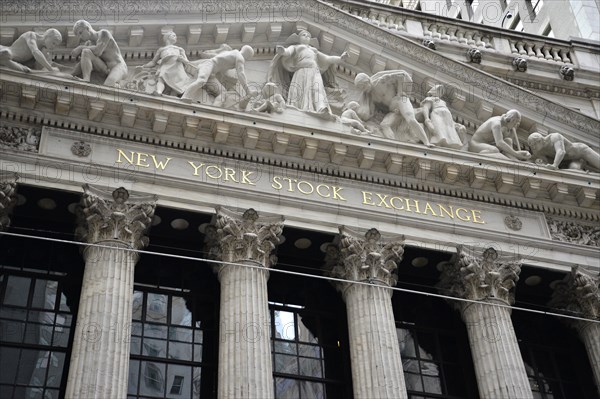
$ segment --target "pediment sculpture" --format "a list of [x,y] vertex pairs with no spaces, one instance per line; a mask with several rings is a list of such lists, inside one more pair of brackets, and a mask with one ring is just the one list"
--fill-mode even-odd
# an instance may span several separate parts
[[102,84],[201,104],[285,118],[298,112],[340,123],[340,130],[353,134],[378,136],[401,142],[409,142],[477,153],[499,159],[537,163],[551,169],[589,170],[600,173],[600,154],[586,144],[573,142],[560,133],[541,134],[536,132],[529,136],[528,143],[531,153],[520,142],[516,132],[521,120],[520,111],[512,109],[483,121],[469,139],[466,127],[456,122],[448,105],[453,99],[453,93],[447,91],[442,82],[436,82],[415,108],[410,100],[412,78],[405,70],[384,70],[371,75],[359,72],[354,79],[355,98],[349,97],[336,81],[336,67],[347,60],[349,54],[328,55],[318,50],[318,42],[307,29],[289,36],[284,45],[276,45],[276,53],[270,62],[265,80],[261,82],[253,68],[255,82],[249,81],[246,63],[254,57],[254,49],[248,44],[236,50],[224,43],[219,48],[201,51],[196,60],[188,59],[185,48],[176,45],[178,36],[172,31],[163,32],[164,46],[158,48],[152,61],[129,69],[114,37],[108,29],[95,30],[89,22],[80,19],[73,25],[73,32],[82,44],[73,49],[72,55],[81,60],[72,68],[52,62],[51,51],[63,41],[57,29],[48,29],[43,33],[25,32],[10,46],[0,46],[0,66],[25,73],[40,73],[62,77],[73,77],[89,83],[98,82],[98,75],[103,79]]

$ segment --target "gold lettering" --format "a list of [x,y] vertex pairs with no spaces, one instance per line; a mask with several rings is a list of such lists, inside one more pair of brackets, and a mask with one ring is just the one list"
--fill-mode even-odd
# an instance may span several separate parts
[[[324,198],[329,198],[331,195],[329,191],[329,186],[325,184],[320,184],[316,187],[316,191],[318,195]],[[320,192],[322,187],[326,188],[328,191],[326,195]]]
[[[471,221],[471,218],[468,211],[466,209],[462,208],[457,208],[455,212],[456,212],[456,214],[457,218],[463,221]],[[466,214],[465,216],[461,216],[459,213],[460,211],[464,212]]]
[[443,205],[438,204],[439,211],[440,213],[440,217],[444,218],[444,213],[451,218],[454,219],[454,211],[453,206],[449,206],[450,210],[449,212]]
[[138,151],[137,156],[137,160],[136,165],[139,166],[145,167],[149,167],[150,165],[147,161],[147,157],[150,155],[146,153],[139,153]]
[[[273,176],[272,181],[273,181],[272,185],[272,189],[273,188],[277,190],[281,190],[283,186],[282,185],[279,180],[282,177],[278,176]],[[278,186],[275,186],[276,185]]]
[[[390,203],[393,208],[397,210],[404,210],[403,199],[404,198],[398,197],[393,197],[391,198],[390,199]],[[401,201],[399,202],[403,205],[399,206],[395,205],[394,201]]]
[[[214,179],[220,179],[222,176],[222,170],[216,165],[210,165],[206,167],[205,172],[208,177]],[[211,170],[214,170],[218,171],[218,175],[215,175],[211,174]]]
[[[310,183],[306,181],[299,181],[297,184],[298,191],[306,195],[312,194],[314,192],[314,188],[311,183]],[[310,189],[310,191],[305,191],[301,188],[301,184],[307,185]]]
[[377,196],[380,200],[379,204],[376,206],[382,206],[382,204],[387,208],[392,208],[386,201],[386,200],[388,196],[387,194],[382,196],[381,194],[377,193],[376,194]]
[[484,222],[481,218],[481,211],[477,210],[472,210],[471,212],[473,216],[473,220],[472,218],[473,223],[476,223],[485,224],[485,220]]
[[437,217],[438,216],[432,208],[429,202],[426,202],[425,211],[422,213],[427,214],[428,211],[431,212],[432,215]]
[[131,158],[127,157],[127,156],[121,149],[117,149],[118,153],[118,160],[115,162],[120,163],[122,163],[121,156],[122,156],[131,164],[135,163],[134,162],[134,152],[132,151],[130,151],[131,155]]
[[166,157],[166,159],[167,160],[158,162],[155,155],[151,155],[155,168],[159,169],[164,170],[167,165],[172,158],[168,157]]
[[347,201],[346,199],[342,197],[339,193],[343,188],[335,186],[332,186],[333,190],[333,199],[337,199],[341,201]]
[[419,209],[419,201],[417,200],[412,200],[407,198],[406,200],[405,198],[406,206],[407,206],[406,211],[411,212],[411,206],[410,201],[412,201],[414,202],[415,212],[420,214],[421,213]]
[[237,181],[235,177],[236,171],[233,169],[229,168],[225,167],[227,168],[224,168],[225,174],[225,181],[229,181],[230,179],[235,182],[238,183],[238,179]]
[[363,204],[371,205],[375,205],[373,202],[372,198],[372,194],[373,193],[369,192],[362,191],[363,197]]
[[249,179],[250,175],[254,173],[255,172],[250,171],[242,170],[242,178],[241,182],[242,184],[257,185],[250,180]]
[[194,176],[198,176],[198,169],[205,165],[204,163],[200,163],[197,167],[192,161],[188,161],[188,162],[194,169]]
[[[295,191],[293,189],[292,183],[292,180],[293,179],[289,178],[284,177],[283,180],[287,180],[288,182],[288,189],[287,191],[291,192]],[[294,181],[297,181],[295,178]]]

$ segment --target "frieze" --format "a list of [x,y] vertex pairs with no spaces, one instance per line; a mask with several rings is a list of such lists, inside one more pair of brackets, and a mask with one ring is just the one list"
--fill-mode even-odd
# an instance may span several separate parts
[[41,129],[34,127],[30,128],[2,125],[4,126],[0,126],[0,149],[14,149],[22,151],[37,152],[39,144],[41,132]]
[[547,217],[548,226],[553,240],[566,242],[581,245],[600,247],[600,225],[596,224],[587,225],[582,223],[570,220],[561,220]]

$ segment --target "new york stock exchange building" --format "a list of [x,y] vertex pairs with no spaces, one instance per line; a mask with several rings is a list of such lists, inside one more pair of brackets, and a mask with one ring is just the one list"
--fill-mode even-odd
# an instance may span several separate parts
[[600,207],[600,119],[599,43],[559,39],[499,29],[389,5],[357,1],[72,1],[2,2],[0,42],[0,398],[332,398],[560,399],[598,398],[600,382]]

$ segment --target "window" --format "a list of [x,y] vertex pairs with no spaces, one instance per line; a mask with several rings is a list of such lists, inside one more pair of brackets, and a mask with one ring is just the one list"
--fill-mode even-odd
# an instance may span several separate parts
[[132,313],[131,354],[129,376],[128,398],[146,397],[167,398],[178,396],[185,398],[199,398],[201,386],[200,381],[203,366],[204,334],[203,326],[200,320],[195,320],[188,306],[189,302],[178,292],[163,291],[159,292],[144,291],[144,287],[139,287],[134,292]]
[[8,399],[13,398],[57,398],[61,395],[67,371],[67,353],[71,340],[73,315],[67,302],[61,277],[58,273],[39,275],[14,271],[0,266],[0,397]]
[[538,15],[540,11],[544,4],[543,0],[534,0],[533,3],[533,10],[534,14]]
[[519,31],[520,32],[524,31],[524,27],[519,14],[518,13],[515,17],[515,19],[512,23],[510,27],[511,30]]
[[545,28],[543,32],[542,33],[543,36],[548,36],[546,37],[554,38],[555,37],[551,26],[549,23]]

